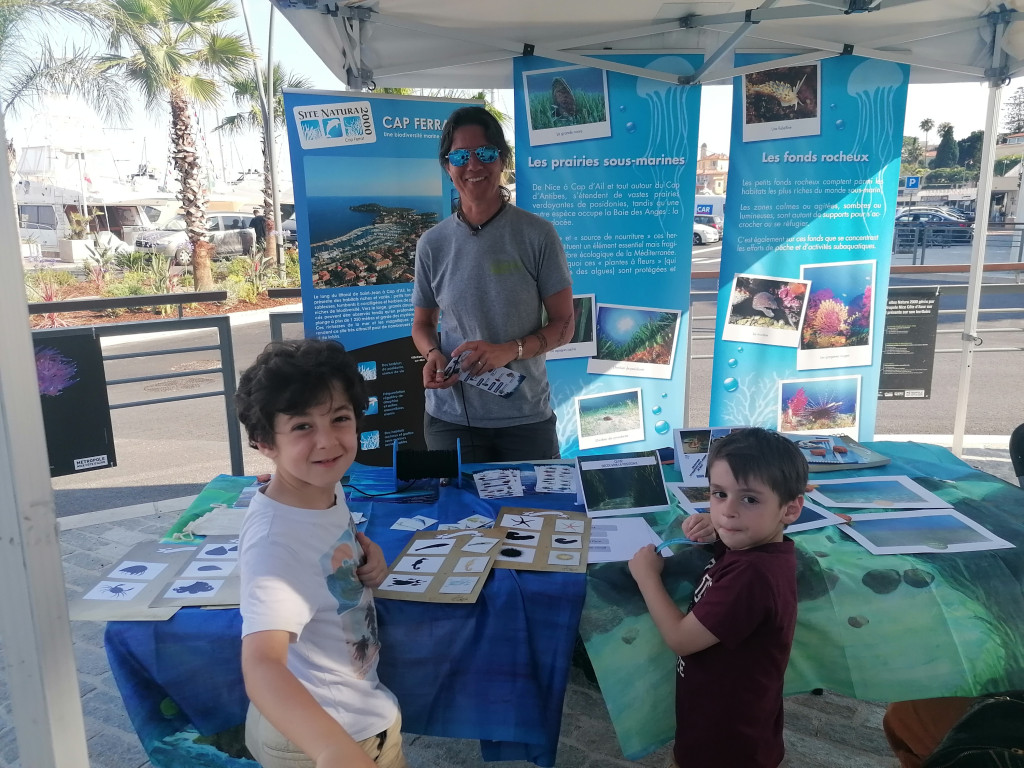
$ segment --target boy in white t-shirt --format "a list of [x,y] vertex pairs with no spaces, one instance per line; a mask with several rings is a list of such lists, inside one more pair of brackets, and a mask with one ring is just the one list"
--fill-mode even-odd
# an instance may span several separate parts
[[242,525],[240,548],[243,675],[251,703],[246,723],[246,744],[263,768],[407,768],[402,749],[400,712],[395,697],[376,677],[379,646],[375,608],[370,588],[380,584],[388,569],[381,548],[354,528],[340,482],[356,456],[357,424],[368,404],[365,384],[353,360],[336,341],[306,340],[271,343],[242,376],[235,396],[239,417],[247,431],[250,445],[274,461],[276,469],[269,483],[252,501]]

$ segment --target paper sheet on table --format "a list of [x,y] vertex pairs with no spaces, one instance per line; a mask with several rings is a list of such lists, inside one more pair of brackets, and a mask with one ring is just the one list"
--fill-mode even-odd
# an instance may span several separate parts
[[[587,563],[598,563],[630,560],[636,552],[647,544],[660,545],[662,540],[642,517],[631,517],[627,518],[604,518],[592,520]],[[660,554],[664,557],[671,557],[672,553],[667,547]]]

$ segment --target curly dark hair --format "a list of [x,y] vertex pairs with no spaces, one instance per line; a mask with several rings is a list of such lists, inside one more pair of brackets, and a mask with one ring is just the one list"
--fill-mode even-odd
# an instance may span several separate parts
[[805,493],[808,480],[808,465],[806,459],[793,441],[775,431],[758,427],[751,427],[737,430],[712,443],[708,456],[708,471],[717,460],[725,460],[736,480],[740,483],[753,479],[761,481],[777,495],[781,503],[786,504]]
[[493,115],[484,108],[479,106],[460,107],[450,114],[443,127],[440,139],[438,159],[442,168],[448,171],[448,161],[447,157],[453,144],[455,131],[466,126],[477,126],[483,129],[488,143],[498,149],[503,168],[508,168],[512,150],[506,140],[500,123]]
[[274,424],[276,413],[291,415],[305,412],[318,405],[329,401],[333,389],[336,385],[348,396],[354,411],[357,427],[368,405],[367,387],[354,360],[337,341],[312,338],[308,339],[270,342],[251,366],[242,373],[235,395],[235,403],[239,419],[247,431],[249,446],[256,448],[258,443],[274,446]]

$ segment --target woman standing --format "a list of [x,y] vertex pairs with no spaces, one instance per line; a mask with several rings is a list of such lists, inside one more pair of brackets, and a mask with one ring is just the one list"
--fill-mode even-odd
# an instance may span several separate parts
[[[468,462],[503,461],[557,458],[559,454],[554,415],[550,405],[544,353],[570,340],[574,325],[571,279],[564,251],[552,224],[511,204],[501,180],[511,152],[498,121],[482,107],[463,107],[450,114],[440,137],[439,160],[459,193],[458,211],[426,232],[417,243],[412,338],[424,358],[423,381],[426,392],[425,437],[431,450],[453,450],[460,437],[463,459]],[[445,379],[443,371],[450,359],[467,352],[460,369],[475,376],[505,366],[525,375],[522,385],[506,400],[472,386],[456,386],[458,375]]]

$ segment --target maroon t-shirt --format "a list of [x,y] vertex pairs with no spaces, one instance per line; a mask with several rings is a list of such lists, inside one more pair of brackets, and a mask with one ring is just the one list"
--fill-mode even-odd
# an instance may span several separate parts
[[677,661],[675,761],[682,768],[776,768],[784,757],[782,696],[784,675],[791,649],[797,614],[796,561],[793,541],[789,539],[748,550],[731,551],[719,542],[696,590],[689,610],[721,642]]

